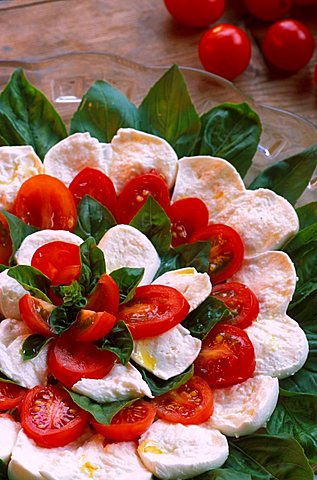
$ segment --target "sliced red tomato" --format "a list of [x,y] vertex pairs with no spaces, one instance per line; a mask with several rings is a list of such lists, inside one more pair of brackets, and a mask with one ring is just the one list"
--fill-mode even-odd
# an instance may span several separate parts
[[8,265],[12,252],[12,243],[9,229],[7,221],[4,215],[0,212],[0,263],[6,265]]
[[31,264],[34,268],[36,268],[49,277],[53,285],[68,285],[72,283],[72,281],[79,279],[81,267],[80,249],[79,246],[65,242],[59,241],[55,241],[43,245],[36,250],[32,257]]
[[189,311],[189,304],[183,295],[177,290],[169,286],[157,285],[147,285],[136,288],[134,299],[119,307],[118,319],[125,321],[134,339],[137,339],[156,336],[162,334],[183,321]]
[[99,423],[93,419],[91,419],[91,423],[95,430],[103,435],[108,439],[114,441],[128,441],[137,439],[141,435],[150,427],[154,420],[156,412],[156,407],[151,403],[143,400],[139,400],[119,411],[113,418],[110,425],[104,425]]
[[152,402],[156,405],[157,411],[157,416],[161,419],[172,423],[193,424],[199,424],[207,421],[213,412],[213,394],[207,382],[198,376],[194,376],[186,383],[175,390],[173,390],[155,398]]
[[251,377],[255,368],[255,355],[253,345],[245,331],[237,327],[230,325],[216,325],[203,341],[201,351],[195,362],[195,373],[204,378],[211,387],[227,387],[236,384],[241,383]]
[[211,241],[211,250],[209,262],[209,274],[213,283],[219,283],[225,281],[238,271],[242,264],[244,253],[244,246],[240,236],[234,229],[226,225],[220,224],[211,224],[206,227],[195,232],[190,239],[190,242],[203,241]]
[[58,380],[66,386],[70,388],[78,381],[83,378],[102,378],[108,374],[113,367],[116,357],[112,352],[99,350],[93,343],[75,342],[70,334],[66,333],[51,343],[48,356],[48,367],[51,374]]
[[39,334],[47,338],[51,337],[56,335],[52,331],[50,326],[48,322],[51,312],[56,308],[55,305],[49,303],[31,296],[30,294],[26,294],[20,299],[19,304],[20,314],[22,319],[32,332]]
[[37,227],[41,229],[50,229],[57,230],[59,229],[73,231],[76,225],[77,219],[76,206],[72,195],[68,188],[58,179],[49,175],[41,174],[32,177],[25,181],[20,188],[14,202],[13,209],[13,213],[26,223]]
[[0,380],[0,411],[8,410],[19,406],[27,391],[26,389],[18,385]]
[[109,333],[114,326],[116,322],[116,317],[108,312],[96,312],[89,310],[84,309],[80,311],[73,326],[68,330],[72,337],[75,341],[86,342],[93,342],[100,339]]
[[107,311],[113,315],[117,315],[119,306],[120,298],[119,289],[117,284],[111,276],[107,274],[102,274],[93,293],[88,296],[88,301],[86,306],[87,310],[92,310],[96,312],[100,312]]
[[126,184],[118,198],[118,218],[119,222],[128,224],[135,215],[144,204],[150,195],[161,205],[163,209],[169,208],[170,198],[168,187],[165,181],[154,169],[149,172],[135,177]]
[[207,227],[209,214],[207,207],[203,201],[197,198],[192,198],[188,197],[177,201],[172,204],[168,210],[168,214],[172,224],[172,245],[175,247],[182,244],[187,243],[196,230]]
[[251,325],[252,322],[257,318],[259,311],[259,303],[257,298],[253,291],[243,284],[236,282],[230,282],[216,285],[212,291],[212,295],[224,302],[226,306],[230,309],[234,316],[222,320],[221,323],[230,324],[243,329]]
[[71,399],[69,395],[63,388],[57,386],[50,385],[46,386],[37,386],[30,390],[25,396],[22,404],[21,415],[21,424],[26,434],[36,442],[39,446],[48,448],[59,447],[63,446],[77,439],[84,431],[87,425],[88,413],[79,408]]

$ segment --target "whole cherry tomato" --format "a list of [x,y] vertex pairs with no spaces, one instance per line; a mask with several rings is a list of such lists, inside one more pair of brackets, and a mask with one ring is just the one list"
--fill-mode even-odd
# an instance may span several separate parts
[[276,20],[284,16],[290,9],[293,3],[293,0],[244,0],[247,8],[250,13],[261,20],[270,21]]
[[206,27],[218,20],[223,15],[225,4],[225,0],[164,0],[166,7],[171,15],[180,23],[195,28]]

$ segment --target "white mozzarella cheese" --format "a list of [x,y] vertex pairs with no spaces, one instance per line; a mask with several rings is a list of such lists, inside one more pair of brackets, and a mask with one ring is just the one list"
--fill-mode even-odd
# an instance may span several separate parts
[[31,261],[34,254],[37,249],[43,245],[51,242],[58,241],[74,244],[79,246],[84,241],[80,237],[70,232],[63,230],[43,230],[33,233],[25,238],[21,244],[15,255],[16,263],[24,265],[31,265]]
[[196,308],[210,295],[212,287],[208,273],[198,273],[195,268],[190,267],[164,273],[164,274],[156,279],[153,284],[170,286],[181,292],[188,302],[190,306],[190,312]]
[[267,376],[257,376],[251,378],[240,384],[221,389],[216,389],[213,391],[214,397],[214,411],[208,422],[207,421],[204,425],[218,430],[228,436],[233,436],[237,437],[253,433],[260,428],[265,426],[274,410],[277,403],[279,391],[278,379]]
[[138,452],[145,466],[160,479],[188,479],[212,469],[220,467],[226,460],[228,456],[228,446],[226,437],[218,431],[195,425],[170,424],[164,421],[158,420],[142,435],[139,441],[139,445]]
[[166,181],[169,188],[173,186],[177,170],[178,161],[176,153],[170,145],[162,138],[146,133],[129,128],[121,128],[113,138],[111,142],[112,152],[112,157],[108,162],[109,174],[116,188],[118,194],[120,193],[127,182],[139,175],[154,169],[163,176]]
[[240,176],[234,167],[227,161],[216,157],[206,156],[195,156],[193,157],[185,157],[179,160],[179,167],[173,194],[172,198],[172,202],[187,197],[196,197],[204,201],[209,211],[211,220],[220,212],[227,207],[228,203],[245,191],[245,186]]
[[11,456],[14,445],[15,445],[18,434],[21,428],[20,424],[12,419],[13,418],[6,414],[1,414],[0,417],[0,459],[6,464],[8,463]]
[[147,384],[142,378],[141,374],[133,365],[129,363],[125,366],[117,362],[107,376],[101,379],[94,379],[84,378],[73,385],[72,390],[88,397],[100,403],[131,399],[146,396],[152,398],[154,398]]
[[197,357],[200,351],[202,341],[191,336],[189,331],[179,324],[177,326],[158,336],[135,341],[132,355],[132,359],[138,364],[158,377],[166,380],[183,372],[192,364]]
[[259,317],[251,326],[245,329],[255,349],[256,363],[256,367],[254,375],[268,375],[282,379],[294,374],[303,366],[307,358],[309,349],[307,339],[305,333],[299,326],[297,322],[285,315],[280,317],[272,318],[263,318]]
[[42,174],[44,170],[42,162],[36,154],[31,146],[4,146],[0,148],[0,209],[11,210],[16,196],[23,182],[35,175]]
[[7,275],[7,270],[0,273],[0,311],[2,315],[6,318],[20,319],[19,301],[27,292],[16,280],[11,277]]
[[76,133],[64,139],[52,147],[46,154],[44,160],[44,165],[45,173],[60,179],[68,187],[73,179],[80,171],[86,167],[95,168],[102,171],[107,174],[107,170],[105,156],[107,157],[109,153],[109,149],[106,143],[104,147],[96,138],[91,137],[89,132],[83,133]]
[[245,257],[250,257],[265,251],[277,249],[283,245],[285,241],[295,234],[298,230],[299,226],[299,221],[295,210],[287,200],[268,189],[260,189],[253,191],[246,191],[238,197],[231,199],[223,210],[221,210],[211,218],[213,223],[223,223],[232,227],[239,233],[243,241],[245,249]]
[[139,285],[145,285],[151,283],[154,276],[160,265],[160,259],[153,245],[145,235],[134,227],[127,225],[116,225],[107,231],[100,241],[98,246],[103,252],[105,256],[107,274],[122,267],[145,268],[144,275]]

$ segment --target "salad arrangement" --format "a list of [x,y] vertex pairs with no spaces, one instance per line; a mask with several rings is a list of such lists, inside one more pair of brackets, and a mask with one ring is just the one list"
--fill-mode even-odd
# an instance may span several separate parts
[[[2,396],[15,397],[3,410],[18,406],[24,432],[42,447],[63,447],[84,434],[89,413],[92,426],[109,440],[124,442],[126,461],[135,449],[126,443],[141,436],[139,454],[146,467],[137,464],[139,478],[151,478],[151,472],[162,478],[187,478],[214,479],[313,479],[310,463],[316,461],[316,327],[313,315],[316,303],[315,259],[316,203],[297,209],[300,226],[293,207],[309,182],[317,163],[317,146],[279,162],[259,175],[246,190],[242,180],[251,165],[262,131],[258,115],[246,105],[223,104],[198,117],[177,67],[172,67],[152,88],[138,109],[108,83],[99,81],[88,91],[73,118],[69,138],[61,119],[43,95],[30,85],[19,69],[0,96],[0,137],[3,145],[30,145],[45,163],[37,162],[32,152],[24,152],[28,168],[13,174],[12,193],[3,196],[2,251],[3,275],[21,285],[18,311],[12,320],[2,320],[0,328],[16,328],[15,335],[22,338],[21,362],[42,362],[56,380],[45,387],[35,386],[25,394],[26,378],[18,379],[2,366]],[[197,431],[207,444],[214,435],[207,463],[190,473],[183,459],[169,472],[161,473],[158,447],[162,429],[170,429],[169,442],[196,441]],[[246,431],[231,428],[224,405],[234,408],[235,399],[247,392],[251,408],[256,409],[255,385],[245,392],[242,385],[265,376],[265,387],[256,394],[267,398],[265,408],[266,432],[254,433],[263,423],[256,423],[254,411]],[[105,401],[103,392],[94,392],[98,380],[113,374],[113,368],[129,368],[129,378],[136,377],[134,398],[117,395]],[[39,425],[45,398],[57,398],[67,411],[58,428],[46,429]],[[159,361],[154,339],[170,337],[177,334],[178,356],[171,359],[171,367]],[[208,358],[217,355],[217,348],[233,354],[228,366],[217,372]],[[83,478],[102,478],[92,464],[86,465]],[[112,182],[99,173],[103,163]],[[276,406],[278,382],[275,377],[280,377],[280,397]],[[58,478],[71,478],[67,467]],[[295,292],[295,270],[287,255],[295,264],[298,279]],[[55,478],[46,470],[41,478]],[[21,333],[19,314],[26,325]],[[178,404],[174,396],[188,399]],[[0,463],[6,479],[6,464]],[[241,351],[232,347],[233,338]],[[112,387],[108,384],[105,389],[108,396]],[[277,247],[285,252],[270,252]],[[172,199],[169,190],[174,187]]]

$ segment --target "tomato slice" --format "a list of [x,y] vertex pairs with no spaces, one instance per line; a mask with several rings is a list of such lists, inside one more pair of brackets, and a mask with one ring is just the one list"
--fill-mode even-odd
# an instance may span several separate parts
[[92,310],[96,312],[100,312],[107,311],[113,315],[117,315],[119,306],[120,298],[119,289],[117,284],[111,276],[107,274],[102,274],[93,293],[89,295],[87,299],[88,301],[86,307],[88,310]]
[[18,385],[4,381],[0,381],[0,411],[8,410],[19,406],[27,391],[26,389]]
[[189,304],[183,295],[177,290],[169,286],[157,285],[145,285],[137,288],[133,299],[125,304],[122,304],[119,309],[118,318],[125,321],[134,339],[137,339],[156,336],[161,334],[169,330],[184,320],[189,311]]
[[74,342],[71,334],[64,334],[51,343],[48,356],[48,367],[51,374],[66,386],[70,388],[77,382],[83,378],[102,378],[108,374],[113,367],[116,357],[112,352],[99,350],[94,344],[88,343]]
[[36,442],[39,446],[48,448],[59,447],[63,446],[77,439],[84,431],[87,425],[88,413],[80,409],[71,399],[69,395],[64,389],[57,386],[50,385],[46,386],[37,386],[30,390],[25,396],[22,404],[21,415],[21,424],[26,434]]
[[242,264],[244,255],[244,246],[240,236],[234,229],[226,225],[220,224],[211,224],[206,227],[195,232],[190,239],[190,242],[203,241],[211,241],[211,252],[209,262],[209,274],[213,283],[220,283],[226,280],[239,270]]
[[230,325],[219,325],[213,328],[207,337],[203,340],[201,351],[195,362],[195,373],[203,377],[211,387],[227,387],[236,384],[241,383],[253,375],[255,367],[255,355],[253,345],[245,331],[237,327]]
[[172,204],[167,212],[172,223],[172,245],[175,247],[182,244],[187,243],[196,230],[207,227],[209,215],[206,204],[201,200],[197,198],[192,198],[188,197],[177,201]]
[[172,423],[193,424],[199,424],[207,421],[213,412],[213,394],[207,382],[198,376],[193,376],[188,382],[178,388],[160,396],[156,397],[153,401],[157,409],[157,416],[161,419]]
[[56,308],[55,305],[49,303],[31,296],[30,294],[26,294],[19,300],[19,304],[20,314],[22,319],[32,332],[39,334],[47,338],[51,337],[56,335],[52,331],[50,326],[48,322],[49,317],[52,311]]
[[76,225],[77,219],[76,206],[71,193],[65,185],[57,178],[44,174],[40,174],[32,177],[25,181],[20,188],[14,202],[13,209],[13,213],[26,223],[37,227],[41,229],[50,229],[57,230],[59,229],[73,231]]
[[165,210],[169,207],[170,201],[170,197],[168,187],[165,181],[154,169],[149,172],[135,177],[126,184],[118,198],[118,220],[122,223],[129,223],[135,215],[144,204],[149,196],[150,194]]
[[89,310],[84,309],[80,311],[73,326],[68,330],[72,337],[75,341],[86,342],[92,342],[100,339],[109,333],[114,326],[116,322],[116,317],[108,312],[96,312]]
[[233,313],[234,317],[226,318],[221,321],[221,323],[230,324],[243,329],[251,325],[251,324],[257,317],[259,313],[259,303],[257,298],[253,291],[243,284],[236,282],[227,282],[229,283],[220,284],[214,287],[211,294],[224,302]]
[[0,212],[0,263],[5,265],[9,265],[9,260],[11,256],[12,252],[12,242],[8,225],[7,221],[4,215]]
[[119,411],[113,418],[110,425],[105,425],[98,423],[95,419],[91,418],[91,423],[95,430],[102,434],[108,439],[114,441],[128,441],[137,439],[141,435],[150,427],[154,420],[156,412],[156,407],[151,403],[143,400],[139,400]]
[[31,266],[38,269],[48,277],[49,277],[53,285],[68,285],[72,283],[72,281],[79,279],[81,267],[80,249],[79,246],[65,242],[59,241],[55,241],[43,245],[37,249],[33,255],[31,262]]

